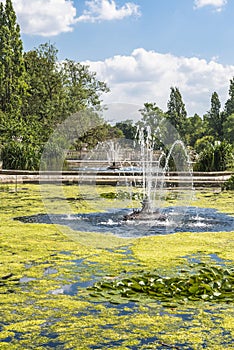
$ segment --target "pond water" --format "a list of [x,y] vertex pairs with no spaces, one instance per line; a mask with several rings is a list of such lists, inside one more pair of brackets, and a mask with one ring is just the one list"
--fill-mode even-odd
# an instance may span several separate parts
[[217,210],[208,208],[188,207],[169,207],[161,210],[160,213],[164,215],[164,220],[159,219],[137,220],[124,220],[124,216],[132,211],[128,209],[112,210],[102,213],[81,214],[67,215],[40,214],[36,215],[19,217],[14,219],[27,223],[41,223],[65,225],[76,231],[92,232],[111,233],[120,237],[135,238],[144,236],[172,234],[178,232],[209,232],[234,231],[234,218],[226,214],[218,212]]

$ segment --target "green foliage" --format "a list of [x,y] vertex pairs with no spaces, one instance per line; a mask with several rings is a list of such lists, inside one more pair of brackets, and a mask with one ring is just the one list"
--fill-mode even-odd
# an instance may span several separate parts
[[24,58],[26,67],[29,89],[28,94],[24,102],[24,107],[23,112],[25,116],[32,114],[36,114],[46,127],[53,128],[56,124],[72,114],[85,108],[94,108],[99,109],[101,104],[100,97],[101,94],[109,91],[105,83],[101,82],[96,79],[96,73],[90,72],[88,66],[70,60],[66,60],[59,65],[57,55],[58,51],[54,45],[46,43],[41,45],[36,49],[25,53]]
[[167,117],[170,122],[175,128],[178,132],[182,139],[185,135],[185,129],[187,113],[185,107],[185,105],[182,99],[181,93],[177,87],[171,87],[171,91],[169,100],[167,105],[168,107],[167,113]]
[[78,62],[66,59],[62,64],[60,71],[63,77],[63,86],[65,90],[65,97],[66,95],[65,105],[67,110],[67,114],[71,114],[85,108],[90,108],[95,107],[96,110],[100,109],[101,105],[100,97],[102,93],[110,92],[106,84],[96,79],[96,72],[89,72],[89,67]]
[[165,113],[154,103],[145,103],[144,106],[144,108],[140,110],[141,114],[142,114],[142,118],[139,124],[139,126],[145,126],[143,127],[150,126],[152,131],[155,132],[158,127],[159,126],[161,121],[166,117]]
[[57,49],[52,45],[47,43],[39,46],[38,49],[25,53],[24,58],[27,75],[27,81],[29,86],[28,93],[24,100],[23,109],[23,114],[26,119],[28,115],[37,115],[40,122],[44,124],[45,127],[53,128],[54,125],[61,120],[65,103],[65,98],[63,88],[63,80],[57,64]]
[[218,95],[215,91],[212,95],[211,100],[211,108],[207,115],[206,114],[205,119],[207,122],[207,130],[208,134],[212,136],[216,139],[221,141],[223,140],[225,135],[224,134],[223,126],[226,119],[226,115],[225,113],[220,111],[221,105]]
[[224,131],[224,133],[226,140],[234,145],[234,113],[230,114],[232,115],[229,115],[224,123],[223,127]]
[[118,138],[122,137],[123,135],[122,131],[116,127],[112,127],[112,126],[104,122],[101,123],[101,118],[100,120],[100,125],[99,125],[95,127],[91,128],[81,136],[77,138],[74,144],[74,146],[77,151],[81,151],[84,147],[89,150],[94,148],[98,143],[98,142],[102,142],[106,140]]
[[[37,48],[24,54],[20,37],[20,29],[16,22],[16,17],[11,0],[7,0],[5,7],[0,2],[0,131],[0,143],[3,149],[3,166],[12,169],[38,169],[38,157],[43,147],[56,127],[73,113],[88,108],[101,110],[101,94],[109,91],[105,83],[96,79],[96,73],[90,72],[88,66],[68,60],[58,65],[57,51],[56,47],[48,43],[42,44]],[[103,129],[93,130],[93,134],[86,137],[85,141],[90,148],[100,140],[104,140],[112,135],[122,136],[122,132],[106,124]],[[53,163],[58,162],[53,155],[59,153],[55,146],[50,150]],[[28,162],[26,159],[28,151]]]
[[97,282],[91,288],[91,296],[98,298],[105,299],[111,302],[116,303],[126,302],[126,298],[130,301],[144,301],[144,299],[155,299],[164,302],[172,301],[177,302],[185,302],[189,300],[196,301],[200,300],[218,302],[234,302],[234,295],[233,291],[234,285],[234,270],[216,266],[207,266],[205,265],[196,271],[196,266],[194,266],[195,271],[188,272],[186,271],[179,276],[173,277],[161,276],[156,272],[148,272],[138,273],[137,275],[122,277],[110,281],[108,280]]
[[117,199],[124,200],[128,199],[135,200],[141,200],[143,199],[143,195],[140,193],[128,193],[130,192],[119,190],[121,191],[115,192],[105,192],[100,194],[101,199],[102,198],[109,199]]
[[194,170],[196,171],[200,171],[204,172],[208,171],[224,171],[233,166],[233,149],[232,145],[226,142],[227,141],[219,142],[218,141],[213,144],[208,144],[200,154],[197,162],[195,165]]
[[16,21],[16,17],[11,0],[6,0],[5,9],[2,2],[0,2],[0,109],[4,112],[13,112],[16,114],[20,112],[23,97],[26,91],[27,85],[25,81],[25,71],[23,57],[23,47],[20,35],[20,28]]
[[[144,108],[140,110],[142,117],[140,121],[135,124],[139,128],[143,128],[145,132],[146,135],[148,127],[150,127],[152,140],[154,145],[154,149],[157,150],[163,147],[164,145],[162,141],[166,139],[168,141],[167,135],[166,134],[168,130],[167,129],[165,125],[166,118],[166,114],[154,103],[144,103]],[[138,137],[138,134],[136,132],[135,137]]]
[[226,180],[222,186],[222,190],[234,190],[234,175],[233,175],[227,180]]
[[[22,153],[29,149],[29,157],[36,158],[54,130],[72,114],[90,109],[96,111],[102,111],[102,104],[101,95],[109,91],[106,83],[98,80],[95,72],[91,72],[88,66],[68,59],[58,63],[58,51],[56,47],[49,43],[42,44],[33,50],[23,53],[23,47],[15,12],[11,0],[6,0],[4,5],[0,1],[0,145],[7,151],[11,161],[5,159],[4,164],[11,168],[18,167],[20,163],[27,164],[25,160],[16,161],[15,156],[18,148],[22,147]],[[149,125],[154,135],[154,149],[162,149],[164,144],[171,144],[180,137],[185,143],[195,148],[198,153],[202,152],[200,159],[204,159],[204,165],[199,161],[198,168],[209,169],[223,169],[231,166],[223,155],[221,151],[213,152],[211,147],[208,143],[215,140],[226,141],[233,144],[234,114],[234,78],[230,80],[229,97],[225,105],[224,111],[220,110],[221,106],[217,92],[212,93],[210,110],[203,120],[196,113],[192,118],[187,118],[187,114],[181,94],[177,87],[171,87],[168,109],[165,114],[155,103],[145,103],[143,108],[141,121],[135,124],[131,121],[117,123],[115,128],[103,122],[98,127],[87,129],[83,118],[85,133],[79,133],[74,146],[78,150],[94,148],[98,142],[124,136],[128,139],[135,139],[137,126],[144,126]],[[32,160],[27,163],[32,168],[37,167]],[[12,145],[18,140],[22,142],[21,146]],[[171,127],[162,122],[165,118]],[[51,152],[58,152],[54,147]],[[35,157],[31,155],[35,149]],[[9,149],[5,144],[10,143]],[[58,162],[54,159],[54,163]]]
[[209,135],[206,135],[201,138],[197,139],[195,143],[194,148],[198,154],[199,153],[203,151],[203,150],[209,146],[209,145],[214,143],[214,137]]
[[[108,90],[105,83],[98,81],[95,73],[90,72],[87,66],[67,60],[62,64],[58,64],[57,51],[55,46],[47,43],[41,45],[36,49],[23,54],[22,42],[20,38],[20,29],[16,21],[16,17],[11,0],[6,0],[5,8],[0,2],[0,133],[0,142],[2,146],[2,153],[3,167],[10,169],[38,169],[39,165],[41,150],[56,126],[73,113],[88,107],[100,109],[100,95]],[[90,147],[101,138],[103,140],[106,134],[121,134],[109,126],[105,126],[104,131],[94,130],[91,138],[84,141],[90,143]],[[48,151],[50,160],[56,162],[62,151],[54,146]]]
[[185,128],[185,134],[184,138],[186,142],[186,144],[188,144],[193,147],[198,139],[202,138],[205,134],[205,124],[201,117],[197,114],[193,114],[195,115],[186,119]]
[[229,98],[226,102],[225,107],[225,112],[227,116],[228,116],[234,113],[234,77],[230,80],[229,93]]
[[39,147],[16,140],[14,142],[13,140],[2,147],[1,155],[3,163],[3,168],[7,169],[26,170],[38,170],[39,168],[41,153],[41,151]]
[[136,125],[134,125],[132,120],[127,120],[123,122],[119,122],[114,126],[120,130],[121,130],[125,138],[129,140],[134,140],[136,135],[137,130]]
[[[51,171],[62,170],[64,165],[65,155],[65,150],[59,142],[52,142],[55,140],[49,140],[45,145],[44,149],[43,150],[43,159],[41,160],[40,169],[43,170]],[[43,160],[46,159],[46,162]]]

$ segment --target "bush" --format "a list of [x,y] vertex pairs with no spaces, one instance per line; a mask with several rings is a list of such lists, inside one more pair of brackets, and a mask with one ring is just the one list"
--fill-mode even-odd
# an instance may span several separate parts
[[40,147],[31,145],[32,144],[27,144],[23,142],[15,141],[11,141],[2,147],[1,156],[3,164],[3,169],[24,170],[38,170],[39,168],[41,153]]
[[234,175],[233,175],[227,180],[226,180],[222,186],[222,190],[234,190]]
[[221,142],[218,141],[213,144],[208,144],[205,148],[199,155],[198,161],[197,162],[194,167],[195,172],[196,171],[208,172],[215,171],[224,171],[233,166],[233,146],[225,141]]

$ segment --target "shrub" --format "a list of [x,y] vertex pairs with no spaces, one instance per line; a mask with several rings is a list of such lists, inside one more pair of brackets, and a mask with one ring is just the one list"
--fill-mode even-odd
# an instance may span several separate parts
[[2,146],[1,156],[3,164],[3,168],[7,169],[22,170],[38,170],[39,168],[41,154],[40,147],[29,144],[22,142],[16,141],[12,141]]
[[222,186],[222,190],[234,190],[234,175],[233,175],[227,180],[226,180]]
[[194,167],[195,172],[196,171],[208,172],[215,171],[224,171],[233,166],[233,146],[225,141],[223,142],[216,141],[214,144],[207,144],[207,145],[203,151],[199,154],[199,157],[197,162]]

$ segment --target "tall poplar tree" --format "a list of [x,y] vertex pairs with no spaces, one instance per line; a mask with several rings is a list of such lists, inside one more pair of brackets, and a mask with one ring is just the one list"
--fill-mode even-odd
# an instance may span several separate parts
[[23,96],[26,90],[24,61],[23,58],[23,47],[20,35],[20,28],[16,20],[16,15],[11,0],[6,0],[5,7],[1,1],[0,6],[0,109],[4,112],[10,113],[15,115],[20,111]]
[[182,99],[181,93],[177,87],[171,87],[171,91],[169,100],[167,105],[168,109],[166,113],[168,119],[178,132],[182,138],[185,136],[185,129],[187,113],[185,107],[185,105]]
[[210,135],[214,136],[217,140],[221,140],[222,141],[224,137],[223,132],[223,125],[225,121],[225,115],[224,113],[220,111],[221,105],[217,92],[213,92],[211,99],[211,106],[210,110],[206,116],[205,117],[208,123],[208,131]]
[[229,116],[234,113],[234,76],[230,81],[229,94],[229,98],[226,102],[225,107],[225,112],[226,116]]

